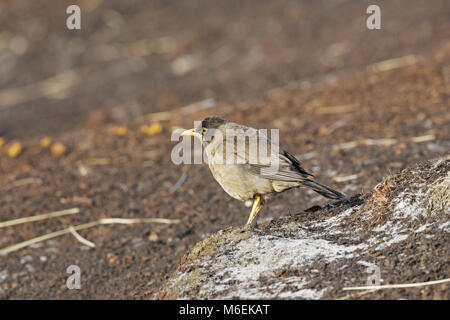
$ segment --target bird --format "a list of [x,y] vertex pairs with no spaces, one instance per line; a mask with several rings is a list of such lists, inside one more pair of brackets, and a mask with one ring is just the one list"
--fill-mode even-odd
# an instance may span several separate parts
[[265,131],[238,124],[220,116],[208,116],[195,128],[182,131],[181,136],[193,136],[201,139],[203,148],[206,154],[209,167],[214,178],[231,197],[243,201],[253,200],[253,205],[246,226],[251,227],[254,220],[268,198],[275,194],[294,188],[309,188],[327,198],[340,200],[344,199],[346,195],[332,188],[313,180],[314,176],[303,168],[300,161],[269,138]]

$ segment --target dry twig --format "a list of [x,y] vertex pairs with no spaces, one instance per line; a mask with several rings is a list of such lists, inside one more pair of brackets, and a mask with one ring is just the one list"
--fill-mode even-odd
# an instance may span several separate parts
[[91,247],[93,248],[97,246],[92,242],[86,239],[79,234],[73,227],[74,226],[71,226],[68,228],[71,234],[81,243],[89,247]]
[[76,231],[87,229],[95,226],[107,224],[125,224],[148,223],[178,224],[181,220],[177,219],[149,218],[135,219],[115,218],[106,218],[87,223],[68,228],[47,234],[34,238],[0,249],[0,255],[6,255],[10,253],[39,242],[45,241],[59,236],[70,233],[72,229]]
[[76,214],[80,212],[80,208],[72,208],[70,209],[63,210],[29,217],[25,217],[11,220],[2,222],[0,222],[0,228],[2,228],[19,224],[43,220],[56,217],[67,215]]
[[344,287],[343,289],[344,291],[353,290],[379,290],[384,289],[401,288],[405,288],[418,287],[432,285],[445,283],[450,282],[450,278],[439,280],[424,282],[417,283],[401,284],[384,285],[376,286],[371,286],[349,287]]

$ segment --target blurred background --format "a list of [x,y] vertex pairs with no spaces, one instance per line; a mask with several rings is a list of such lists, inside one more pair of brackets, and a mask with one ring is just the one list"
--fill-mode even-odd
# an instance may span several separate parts
[[[449,6],[446,0],[420,1],[377,1],[382,11],[382,30],[369,31],[366,27],[368,1],[323,0],[319,1],[181,1],[114,1],[87,0],[83,1],[1,1],[0,74],[0,125],[3,135],[15,137],[31,134],[45,134],[83,127],[99,117],[106,121],[127,122],[142,114],[172,109],[207,98],[233,103],[248,99],[261,99],[267,90],[293,82],[318,79],[326,75],[331,76],[389,58],[429,51],[449,38]],[[82,30],[68,30],[65,23],[68,16],[65,8],[76,2],[82,10]]]
[[[176,225],[103,226],[79,233],[97,244],[97,248],[88,250],[68,235],[0,258],[0,298],[152,298],[168,273],[173,271],[187,249],[209,234],[232,225],[237,226],[245,224],[249,209],[223,192],[204,165],[173,165],[169,155],[175,143],[169,140],[172,130],[179,127],[190,128],[195,121],[214,113],[256,128],[279,128],[281,145],[302,160],[306,168],[316,174],[319,181],[329,184],[350,195],[369,190],[388,174],[447,153],[450,149],[450,2],[446,0],[351,1],[345,0],[288,1],[120,0],[51,1],[0,0],[0,221],[75,207],[82,209],[78,215],[0,229],[0,248],[66,227],[104,217],[159,217],[182,220]],[[327,202],[305,190],[292,190],[274,199],[259,215],[262,222]],[[65,288],[65,266],[77,263],[87,273],[84,290],[72,291]],[[81,30],[68,30],[66,7],[75,3],[81,7]],[[366,9],[372,3],[381,7],[381,30],[368,30]]]

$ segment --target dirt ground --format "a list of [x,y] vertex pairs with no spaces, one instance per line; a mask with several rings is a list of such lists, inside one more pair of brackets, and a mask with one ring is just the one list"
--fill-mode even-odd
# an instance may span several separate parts
[[[0,257],[0,299],[153,299],[165,278],[174,271],[187,249],[213,232],[245,223],[250,209],[227,195],[214,180],[206,165],[175,165],[171,160],[171,152],[176,143],[170,139],[173,128],[191,128],[194,122],[212,114],[222,115],[237,122],[260,128],[280,128],[280,142],[285,149],[298,156],[318,180],[351,195],[373,188],[383,177],[425,160],[445,155],[450,149],[450,3],[445,0],[414,0],[378,1],[382,15],[382,30],[367,30],[366,23],[368,1],[211,1],[100,1],[79,1],[82,12],[82,30],[68,31],[65,26],[67,1],[2,0],[0,5],[0,135],[6,142],[0,149],[0,222],[70,208],[80,208],[80,213],[57,218],[0,228],[0,248],[69,227],[104,218],[153,218],[181,219],[179,224],[102,225],[78,232],[96,245],[95,249],[84,246],[69,234],[32,245]],[[323,199],[305,190],[290,190],[273,199],[260,213],[259,221],[268,221],[326,203]],[[81,290],[68,290],[66,267],[78,264],[81,272]],[[63,156],[56,156],[39,142],[45,136],[68,147]],[[163,132],[144,133],[140,126],[161,123]],[[14,159],[7,154],[14,142],[21,142],[22,152]],[[127,132],[121,135],[116,126],[126,126]]]

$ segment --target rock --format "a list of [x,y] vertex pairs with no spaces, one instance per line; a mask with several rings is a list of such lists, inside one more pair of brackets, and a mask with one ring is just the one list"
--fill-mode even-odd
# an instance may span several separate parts
[[445,279],[450,273],[448,261],[449,243],[450,160],[449,156],[438,160],[421,164],[386,178],[371,191],[342,201],[305,211],[292,216],[277,219],[248,230],[242,227],[232,227],[218,232],[196,244],[183,258],[175,273],[171,275],[156,297],[160,299],[322,299],[337,298],[420,298],[448,297],[448,284],[434,285],[418,288],[380,290],[373,292],[343,291],[344,287],[356,286],[414,283]]

